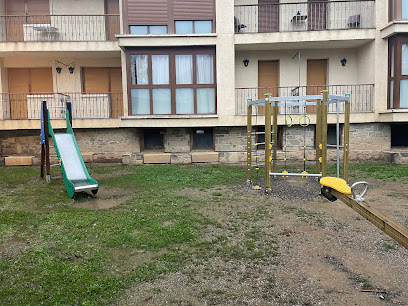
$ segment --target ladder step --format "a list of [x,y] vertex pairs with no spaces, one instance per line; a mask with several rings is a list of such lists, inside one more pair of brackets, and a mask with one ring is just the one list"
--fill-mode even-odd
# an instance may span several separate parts
[[[250,134],[255,135],[265,135],[265,132],[253,132]],[[273,131],[270,133],[273,134]]]
[[253,157],[262,156],[266,154],[264,153],[253,153],[252,155]]
[[250,166],[252,167],[256,167],[265,166],[265,164],[263,163],[259,164],[257,164]]

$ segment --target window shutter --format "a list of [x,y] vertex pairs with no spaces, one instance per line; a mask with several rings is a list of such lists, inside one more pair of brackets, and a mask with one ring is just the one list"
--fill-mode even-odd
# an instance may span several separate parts
[[168,9],[167,0],[128,0],[127,14],[128,18],[128,25],[142,25],[163,24],[163,25],[168,23],[168,15],[167,13]]
[[214,20],[215,9],[214,0],[174,0],[174,20]]

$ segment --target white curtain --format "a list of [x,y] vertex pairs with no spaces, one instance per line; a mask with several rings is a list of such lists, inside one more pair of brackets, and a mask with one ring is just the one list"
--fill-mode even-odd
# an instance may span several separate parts
[[148,84],[148,56],[146,55],[132,55],[131,58],[131,81],[133,85],[143,85]]
[[197,113],[200,114],[214,114],[215,112],[215,88],[198,88],[197,91]]
[[131,111],[132,115],[150,114],[150,98],[149,89],[131,89]]
[[194,112],[194,89],[192,88],[177,88],[176,91],[176,113],[179,114],[193,114]]
[[392,43],[390,46],[390,74],[391,77],[394,77],[394,46]]
[[408,43],[403,43],[402,46],[402,52],[401,69],[401,74],[404,75],[408,75]]
[[214,72],[213,59],[213,55],[198,55],[196,56],[197,79],[197,84],[213,84],[214,82]]
[[175,56],[176,68],[176,84],[192,84],[193,82],[193,70],[192,55],[177,55]]
[[155,85],[165,84],[169,84],[169,56],[167,55],[152,55],[152,75],[153,79],[152,83]]
[[165,88],[155,88],[157,89],[153,89],[153,114],[171,114],[171,89]]
[[390,108],[393,108],[393,103],[394,87],[393,89],[394,82],[395,81],[391,80],[389,86],[389,94]]

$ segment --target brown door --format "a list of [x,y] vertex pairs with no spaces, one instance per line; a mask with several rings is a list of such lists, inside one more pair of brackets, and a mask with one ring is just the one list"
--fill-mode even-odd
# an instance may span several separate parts
[[52,93],[53,89],[52,68],[8,68],[8,81],[10,97],[10,101],[11,119],[24,119],[28,118],[27,111],[27,94],[34,93]]
[[91,68],[86,67],[82,68],[83,82],[83,91],[86,93],[102,93],[110,95],[111,115],[114,118],[123,115],[123,109],[122,86],[122,79],[121,68],[101,68],[103,67]]
[[14,17],[7,17],[6,20],[7,37],[7,41],[23,41],[24,38],[23,33],[23,25],[25,22],[25,16],[27,11],[26,2],[25,0],[6,0],[5,4],[6,6],[6,14]]
[[259,0],[258,3],[259,7],[258,14],[258,32],[261,33],[279,32],[279,0]]
[[[50,24],[50,17],[49,0],[6,0],[5,4],[6,6],[6,15],[11,17],[7,17],[6,21],[7,33],[7,41],[24,41],[24,24]],[[32,40],[34,38],[28,38]]]
[[111,103],[111,116],[114,118],[121,116],[123,116],[123,106],[122,83],[122,73],[121,68],[110,68],[110,89],[111,95],[110,99]]
[[322,30],[326,29],[327,9],[327,0],[308,0],[308,30]]
[[[106,16],[106,28],[107,40],[116,40],[115,35],[120,33],[119,17],[117,16]],[[105,0],[105,11],[107,15],[115,14],[119,14],[119,0]]]
[[[258,61],[258,99],[261,99],[265,97],[265,94],[269,93],[273,96],[279,96],[279,63],[278,59],[273,61]],[[258,107],[258,113],[264,113],[264,107]]]
[[[327,59],[320,59],[318,60],[307,60],[307,88],[306,95],[320,95],[321,91],[327,89]],[[307,113],[316,112],[316,106],[307,106]]]

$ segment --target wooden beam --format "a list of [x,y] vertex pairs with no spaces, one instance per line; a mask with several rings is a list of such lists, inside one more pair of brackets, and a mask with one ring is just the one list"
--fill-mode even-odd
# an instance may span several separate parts
[[336,197],[354,210],[388,235],[396,241],[405,248],[408,249],[408,229],[400,224],[395,220],[383,214],[371,207],[369,203],[365,202],[360,203],[355,200],[351,197],[332,189],[331,193]]

